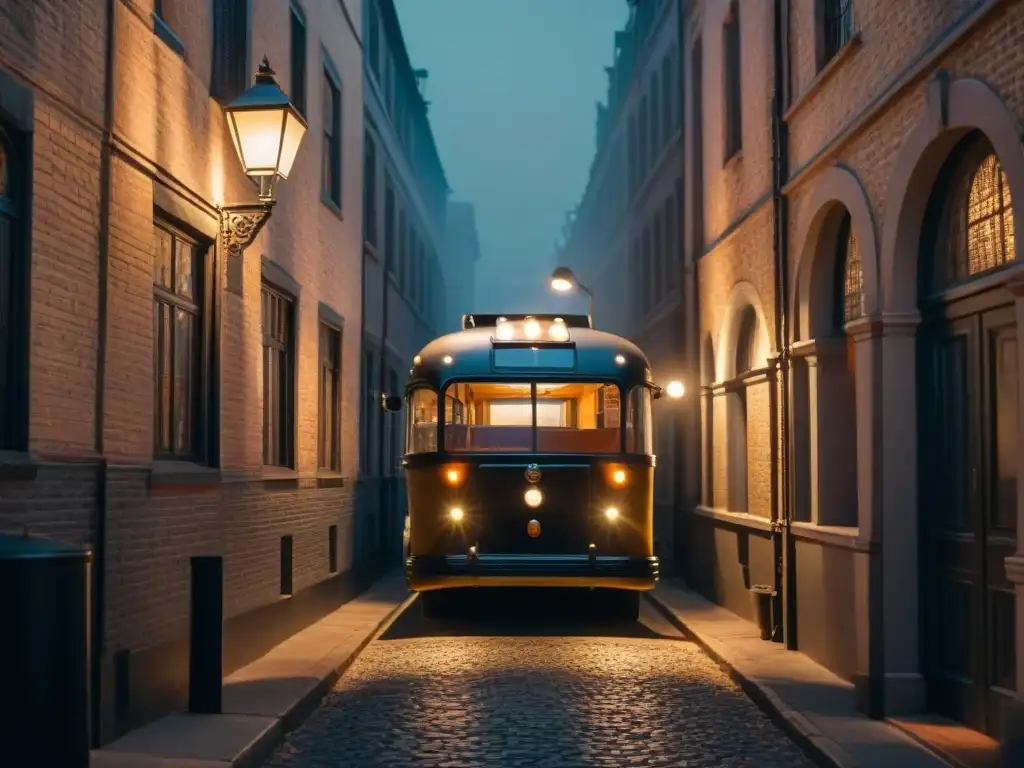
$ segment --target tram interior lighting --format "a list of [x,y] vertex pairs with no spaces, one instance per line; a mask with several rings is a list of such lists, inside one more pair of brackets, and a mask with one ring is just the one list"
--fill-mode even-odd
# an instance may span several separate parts
[[529,507],[534,508],[539,507],[543,501],[543,494],[538,488],[531,488],[525,492],[524,498],[525,502]]
[[619,516],[619,510],[614,507],[610,507],[605,510],[605,514],[606,518],[610,521],[615,521]]
[[449,514],[450,518],[456,523],[461,522],[464,516],[464,513],[462,509],[458,507],[454,507],[450,509]]

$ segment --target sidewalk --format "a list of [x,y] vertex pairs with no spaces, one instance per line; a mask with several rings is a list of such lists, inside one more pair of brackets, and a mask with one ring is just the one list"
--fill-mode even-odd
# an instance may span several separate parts
[[775,714],[793,736],[810,748],[823,764],[844,768],[951,768],[949,764],[891,725],[862,715],[856,710],[853,685],[830,672],[799,652],[785,650],[782,644],[762,641],[755,626],[671,579],[662,582],[649,594],[653,601],[715,659],[726,666],[754,698]]
[[357,655],[400,611],[412,599],[399,569],[382,577],[364,593],[276,647],[265,656],[224,679],[222,715],[172,714],[131,732],[106,747],[92,752],[89,768],[209,768],[231,766],[258,766],[282,741],[285,733],[300,724],[314,709]]

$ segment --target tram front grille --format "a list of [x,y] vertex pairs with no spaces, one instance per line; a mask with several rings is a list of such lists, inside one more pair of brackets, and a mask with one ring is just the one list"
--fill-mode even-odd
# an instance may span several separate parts
[[[540,466],[541,479],[533,485],[526,478],[527,464],[519,465],[482,466],[472,475],[472,498],[480,500],[477,536],[481,553],[508,554],[586,553],[590,538],[590,467],[586,465]],[[533,508],[526,503],[526,491],[537,488],[543,495],[541,506]],[[534,538],[529,535],[528,528],[531,519],[540,522],[540,534]]]

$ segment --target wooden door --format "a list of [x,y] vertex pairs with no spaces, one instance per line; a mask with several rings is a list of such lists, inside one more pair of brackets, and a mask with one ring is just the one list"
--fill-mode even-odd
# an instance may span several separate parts
[[1014,610],[1012,586],[1006,580],[1004,559],[1015,550],[1016,504],[1017,357],[1016,325],[1012,305],[947,320],[923,334],[921,381],[921,479],[923,651],[930,708],[980,731],[999,734],[1004,703],[1012,694],[1014,675]]

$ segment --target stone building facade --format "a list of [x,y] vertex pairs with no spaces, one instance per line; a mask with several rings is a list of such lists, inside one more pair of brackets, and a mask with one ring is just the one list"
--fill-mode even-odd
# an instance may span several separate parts
[[1011,0],[899,3],[876,0],[704,0],[688,3],[684,71],[686,149],[684,290],[699,321],[687,344],[690,369],[700,381],[700,437],[689,442],[686,456],[700,471],[691,492],[698,502],[680,510],[687,538],[686,575],[695,588],[738,614],[754,619],[750,588],[761,583],[775,588],[773,639],[800,650],[854,684],[863,711],[888,718],[932,711],[1005,742],[1020,736],[1024,672],[1024,511],[1018,490],[1024,469],[1017,450],[1024,434],[1018,323],[1024,309],[1014,227],[1024,209],[1024,90],[1016,74],[1024,28],[1024,3]]
[[[98,744],[186,702],[191,557],[223,557],[226,671],[236,669],[338,602],[352,579],[355,480],[359,474],[359,368],[361,340],[362,106],[361,8],[358,2],[213,3],[209,0],[83,0],[73,3],[4,1],[0,13],[8,19],[0,51],[0,528],[91,547],[94,555],[93,634],[93,741]],[[276,206],[267,224],[241,256],[228,255],[223,206],[256,201],[227,132],[223,106],[249,86],[263,55],[310,126],[288,179],[278,184]]]
[[[679,3],[672,0],[630,3],[630,20],[615,36],[614,64],[606,69],[609,78],[607,99],[597,107],[597,149],[586,188],[569,224],[567,240],[558,254],[559,263],[569,266],[594,296],[594,326],[634,339],[648,355],[656,378],[665,380],[681,377],[684,368],[681,222],[683,182],[683,143],[679,53],[683,27]],[[667,572],[673,569],[675,538],[674,510],[681,506],[681,428],[685,414],[677,402],[665,398],[655,403],[657,467],[655,487],[656,548]]]
[[430,339],[440,335],[446,308],[446,291],[442,262],[445,257],[446,212],[449,190],[428,117],[428,105],[420,90],[427,71],[412,67],[393,0],[363,0],[365,124],[364,155],[364,258],[362,363],[363,423],[361,446],[365,471],[360,484],[368,519],[369,551],[386,553],[387,558],[400,558],[405,499],[399,463],[404,444],[404,411],[396,414],[382,412],[380,394],[402,394],[413,357]]
[[447,217],[446,257],[443,264],[447,289],[447,307],[441,331],[445,333],[460,330],[463,315],[478,311],[476,293],[476,266],[481,257],[481,249],[474,205],[470,202],[453,200],[448,203]]

